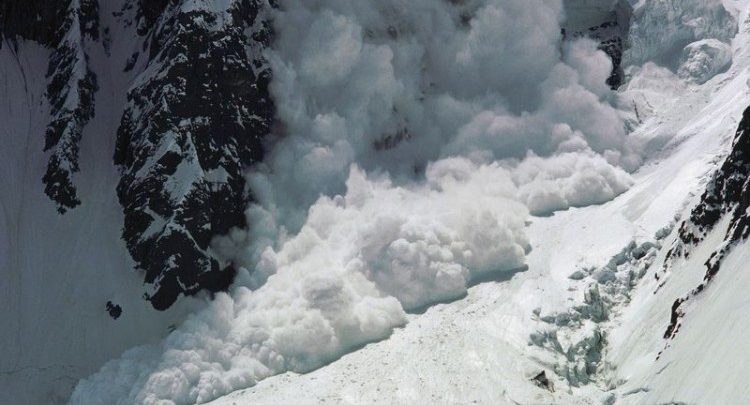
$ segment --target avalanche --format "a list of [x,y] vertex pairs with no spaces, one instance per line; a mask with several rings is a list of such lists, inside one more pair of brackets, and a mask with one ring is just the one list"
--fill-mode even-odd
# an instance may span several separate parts
[[[718,0],[387,0],[354,2],[339,0],[118,1],[110,3],[72,0],[59,32],[45,42],[34,32],[13,36],[16,25],[3,23],[0,72],[6,79],[0,161],[11,175],[0,180],[0,265],[10,281],[3,289],[10,328],[1,333],[0,401],[85,404],[300,403],[742,403],[748,373],[734,347],[750,324],[742,309],[746,242],[731,231],[744,227],[742,187],[722,188],[745,171],[742,111],[750,104],[749,1]],[[65,119],[70,121],[42,157],[44,126]],[[45,176],[50,202],[38,184],[57,158],[64,180]],[[47,80],[63,87],[44,92],[42,67],[51,66]],[[75,60],[76,70],[54,62],[61,51]],[[146,302],[137,276],[124,270],[134,267],[144,270]],[[65,311],[82,312],[69,328]],[[207,290],[210,297],[178,298]],[[40,390],[30,389],[35,376],[41,376]],[[104,308],[120,308],[111,319]]]
[[[508,279],[473,286],[463,300],[431,307],[423,314],[409,316],[410,322],[387,340],[373,344],[308,374],[287,373],[264,380],[254,387],[222,397],[211,404],[256,403],[413,403],[427,400],[437,403],[559,403],[564,404],[745,403],[748,397],[743,338],[750,320],[744,311],[748,246],[742,238],[725,245],[731,215],[738,216],[731,205],[705,207],[730,213],[694,246],[685,247],[688,257],[666,258],[678,244],[678,231],[695,207],[702,205],[701,196],[733,144],[737,128],[743,134],[747,123],[739,123],[750,100],[747,21],[750,3],[738,2],[726,7],[742,24],[736,37],[721,47],[731,48],[732,66],[706,81],[684,77],[685,65],[666,68],[651,63],[626,68],[628,79],[620,94],[635,103],[639,125],[629,136],[650,147],[644,165],[633,174],[633,187],[605,204],[559,212],[549,217],[535,217],[526,231],[532,248],[526,259],[529,269]],[[681,329],[674,339],[664,339],[674,301],[702,286],[712,252],[731,246],[709,286],[685,304]],[[684,43],[687,54],[709,40],[696,38],[696,44]],[[540,386],[533,381],[543,371],[550,384]],[[637,11],[634,15],[657,22],[666,16],[645,16]],[[696,2],[699,7],[718,7],[719,2]],[[717,61],[709,70],[720,71],[724,61]],[[660,33],[658,24],[648,29],[654,35]],[[725,179],[743,176],[727,171]],[[677,8],[688,15],[695,10]],[[746,187],[733,192],[746,194]],[[734,155],[747,154],[740,148]]]
[[[332,1],[313,4],[282,3],[275,18],[277,37],[268,57],[275,75],[270,87],[286,134],[275,143],[265,164],[247,175],[259,201],[248,210],[249,233],[238,230],[217,242],[217,248],[248,269],[233,292],[197,314],[157,347],[134,349],[78,385],[71,402],[118,401],[149,403],[166,400],[176,403],[203,402],[285,371],[308,372],[360,345],[385,337],[409,318],[404,312],[466,294],[467,286],[489,274],[529,266],[529,270],[502,287],[507,288],[543,271],[552,274],[538,282],[537,291],[557,278],[550,268],[549,247],[560,250],[567,242],[540,237],[528,257],[527,239],[545,220],[537,219],[525,230],[526,208],[536,215],[608,201],[628,189],[634,182],[618,165],[630,170],[637,168],[653,133],[624,134],[630,112],[620,109],[630,93],[640,96],[637,86],[613,94],[605,84],[613,65],[589,38],[560,44],[559,29],[564,17],[562,2],[479,2],[452,5],[430,2],[361,4],[355,7]],[[611,318],[590,314],[561,330],[576,349],[560,349],[575,363],[579,352],[589,364],[553,367],[552,372],[576,386],[603,379],[604,326],[597,325]],[[671,72],[674,84],[693,74],[700,81],[726,67],[728,61],[689,43],[715,32],[703,28],[683,44],[685,35],[649,47],[669,52],[676,46],[690,46],[680,77]],[[515,310],[520,317],[507,353],[522,353],[523,333],[533,336],[528,324],[545,319],[543,306],[529,309],[526,303]],[[608,225],[617,229],[615,243],[594,245],[603,252],[628,244],[639,218],[609,211]],[[638,261],[643,255],[629,253],[609,268],[610,277],[595,271],[583,279],[606,284],[628,260]],[[538,340],[540,364],[555,361],[543,338]],[[643,24],[665,10],[639,7]],[[586,287],[585,304],[598,305],[599,294]],[[546,292],[526,295],[524,301],[551,301]],[[519,297],[511,293],[494,301],[511,306]],[[633,42],[645,33],[637,21],[631,28]],[[567,306],[575,293],[552,300]],[[521,378],[532,371],[530,364],[521,362]],[[701,51],[706,69],[693,68]],[[558,222],[548,233],[564,232],[567,228]],[[652,70],[625,72],[646,78]],[[635,64],[634,52],[625,52],[624,60]],[[576,217],[577,209],[551,218]],[[567,271],[584,268],[573,259]],[[622,207],[622,197],[606,207]],[[588,266],[602,265],[587,256]],[[582,249],[571,246],[573,258]],[[645,98],[648,105],[663,101]]]
[[406,322],[406,312],[463,296],[470,284],[524,268],[529,244],[524,228],[529,208],[535,214],[603,202],[625,191],[632,183],[627,172],[640,164],[639,150],[626,136],[625,115],[616,96],[605,83],[614,67],[592,39],[578,38],[561,42],[562,1],[401,2],[395,1],[351,4],[332,1],[313,3],[282,2],[274,16],[276,40],[266,55],[274,75],[270,88],[284,132],[261,165],[247,173],[256,202],[248,210],[248,231],[237,230],[216,241],[215,249],[243,267],[230,296],[223,296],[188,320],[157,347],[133,349],[78,385],[70,402],[201,403],[287,370],[307,372],[367,342],[381,339]]

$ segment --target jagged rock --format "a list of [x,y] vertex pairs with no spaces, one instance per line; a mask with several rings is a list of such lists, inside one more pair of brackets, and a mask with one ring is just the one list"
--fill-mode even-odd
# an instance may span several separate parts
[[684,313],[683,304],[704,291],[710,284],[712,280],[720,270],[723,259],[736,244],[750,236],[750,174],[750,106],[744,112],[736,133],[731,151],[723,163],[713,175],[701,197],[700,201],[693,209],[689,217],[681,225],[678,232],[679,239],[669,252],[664,265],[666,269],[675,258],[689,256],[689,247],[701,243],[707,234],[715,228],[722,218],[729,215],[729,222],[724,235],[724,240],[705,263],[706,271],[702,282],[681,298],[675,300],[671,309],[670,321],[664,333],[664,339],[674,339],[679,331]]
[[[41,0],[6,0],[0,3],[0,37],[14,40],[18,37],[34,41],[44,45],[50,46],[60,40],[58,28],[62,25],[62,21],[67,18],[65,11],[70,2],[53,2]],[[0,41],[0,47],[2,47],[2,41]]]
[[107,301],[106,305],[105,307],[108,313],[112,318],[116,320],[120,317],[122,313],[122,309],[120,305],[114,304],[113,305],[112,301]]
[[[224,2],[181,0],[122,0],[122,10],[115,13],[118,23],[135,28],[138,48],[124,67],[134,82],[123,84],[130,88],[118,130],[113,160],[122,174],[116,190],[124,212],[123,238],[138,268],[145,271],[147,297],[156,309],[166,309],[182,294],[194,294],[204,289],[213,292],[227,289],[237,271],[228,263],[219,263],[208,246],[213,237],[245,224],[244,211],[251,197],[242,172],[263,158],[263,140],[273,124],[274,108],[267,89],[272,75],[262,53],[273,37],[268,10],[276,5],[275,0],[232,0]],[[94,98],[98,89],[96,71],[90,66],[87,52],[100,44],[109,57],[109,26],[100,31],[98,0],[29,1],[9,0],[0,3],[0,36],[13,46],[17,38],[35,41],[50,49],[46,96],[50,112],[44,147],[49,159],[43,181],[46,193],[62,214],[82,203],[75,182],[81,138],[85,127],[94,115]]]
[[236,226],[245,226],[244,211],[249,198],[242,170],[263,158],[262,140],[270,131],[274,110],[268,92],[270,70],[262,55],[262,49],[270,43],[271,31],[265,12],[272,5],[262,0],[235,0],[218,7],[212,3],[173,3],[156,2],[141,10],[142,21],[138,29],[148,31],[148,62],[128,94],[128,100],[118,133],[114,160],[123,173],[117,192],[125,214],[123,237],[138,267],[145,270],[145,280],[153,289],[146,295],[156,309],[166,309],[182,294],[194,294],[203,289],[214,291],[226,289],[236,273],[232,267],[218,262],[209,249],[211,238]]
[[45,186],[45,192],[56,205],[59,212],[63,213],[81,203],[73,179],[74,174],[79,171],[78,154],[83,129],[94,114],[94,95],[98,88],[96,76],[90,68],[85,48],[85,42],[99,39],[98,0],[69,0],[56,2],[34,1],[7,1],[0,5],[0,37],[14,39],[18,37],[35,41],[51,49],[47,77],[48,81],[46,96],[50,109],[50,120],[46,130],[44,151],[50,153],[46,172],[42,179]]
[[98,88],[96,76],[89,67],[85,47],[86,38],[97,39],[99,35],[98,20],[98,3],[94,0],[82,1],[70,0],[66,15],[57,33],[58,42],[50,44],[54,50],[51,57],[47,76],[48,80],[47,95],[52,117],[45,134],[45,151],[51,152],[47,169],[43,179],[46,194],[56,203],[60,214],[81,204],[72,176],[79,171],[79,145],[84,127],[94,115],[94,96]]
[[554,392],[554,386],[552,382],[548,379],[544,370],[530,379],[534,384],[551,392]]

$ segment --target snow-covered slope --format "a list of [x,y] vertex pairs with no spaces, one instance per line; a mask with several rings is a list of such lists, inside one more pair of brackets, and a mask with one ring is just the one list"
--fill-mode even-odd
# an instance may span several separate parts
[[[748,168],[748,126],[750,122],[750,112],[739,115],[737,106],[746,103],[748,73],[744,70],[736,73],[729,71],[726,90],[717,92],[716,98],[725,102],[714,107],[733,111],[740,120],[736,132],[727,143],[731,148],[727,156],[708,180],[704,190],[689,211],[684,212],[684,219],[672,239],[672,243],[664,248],[662,260],[652,270],[653,276],[639,288],[637,299],[627,310],[623,323],[613,334],[612,349],[614,361],[621,365],[618,374],[625,383],[620,390],[634,393],[625,403],[745,403],[750,396],[745,382],[749,376],[743,341],[748,323],[746,295],[750,246],[747,240]],[[734,42],[735,58],[747,59],[744,35],[740,35]]]

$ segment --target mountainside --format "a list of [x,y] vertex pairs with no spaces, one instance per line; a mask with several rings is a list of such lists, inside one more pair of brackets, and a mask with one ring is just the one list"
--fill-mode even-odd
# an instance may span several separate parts
[[750,256],[750,87],[750,4],[745,0],[561,0],[383,1],[199,0],[0,0],[0,276],[0,307],[5,308],[0,336],[0,403],[143,404],[324,403],[744,403],[749,396],[743,341],[750,322],[744,311],[745,264]]
[[[3,169],[0,228],[0,268],[4,276],[2,305],[6,310],[0,383],[4,387],[0,402],[42,403],[53,397],[62,402],[76,380],[126,348],[163,336],[199,302],[187,300],[163,315],[152,309],[167,310],[181,294],[226,290],[237,270],[211,253],[210,238],[245,223],[243,212],[250,198],[242,171],[263,157],[261,141],[270,131],[274,108],[267,94],[270,72],[260,53],[270,40],[270,27],[264,16],[265,2],[233,2],[220,9],[212,2],[79,1],[35,2],[0,1],[0,68],[3,90],[0,158]],[[28,388],[34,380],[41,384],[38,390]]]
[[[150,287],[146,295],[156,309],[166,310],[181,294],[192,295],[204,289],[214,292],[227,289],[237,269],[218,261],[208,248],[211,238],[236,226],[246,226],[243,212],[249,198],[241,171],[263,158],[262,139],[270,133],[274,109],[267,91],[271,73],[261,53],[272,37],[269,21],[264,17],[271,5],[262,1],[235,1],[220,6],[209,2],[120,2],[109,15],[100,12],[98,2],[70,0],[63,2],[4,2],[2,13],[4,43],[18,51],[20,39],[33,41],[50,49],[46,80],[45,103],[50,107],[44,149],[49,155],[47,170],[43,177],[44,190],[62,215],[81,204],[74,178],[80,176],[79,155],[82,132],[95,114],[96,97],[115,90],[110,88],[98,89],[97,65],[108,69],[107,60],[119,62],[125,81],[117,84],[117,91],[127,90],[127,101],[120,110],[107,113],[121,115],[115,149],[110,152],[121,174],[117,192],[126,217],[122,235],[138,268],[145,271],[145,281]],[[112,53],[112,41],[129,31],[136,37],[129,39],[132,55]],[[104,49],[93,56],[91,48]],[[108,20],[106,26],[100,23],[101,17]]]

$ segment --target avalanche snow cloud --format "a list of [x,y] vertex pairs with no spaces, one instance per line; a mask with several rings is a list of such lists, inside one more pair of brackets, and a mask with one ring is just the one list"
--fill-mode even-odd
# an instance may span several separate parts
[[78,384],[70,403],[190,404],[204,402],[283,371],[309,371],[362,344],[386,337],[405,321],[407,311],[464,294],[470,281],[523,267],[528,243],[523,227],[529,214],[546,215],[560,209],[604,202],[627,189],[632,182],[627,172],[639,166],[639,153],[628,141],[615,95],[605,83],[613,66],[591,39],[562,43],[561,24],[565,18],[562,0],[372,0],[280,1],[274,16],[276,41],[267,55],[275,75],[270,88],[278,109],[279,133],[264,163],[247,174],[257,203],[247,208],[249,230],[237,230],[213,243],[216,250],[243,267],[231,294],[220,294],[158,345],[134,348]]

